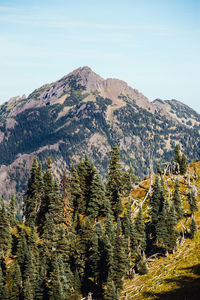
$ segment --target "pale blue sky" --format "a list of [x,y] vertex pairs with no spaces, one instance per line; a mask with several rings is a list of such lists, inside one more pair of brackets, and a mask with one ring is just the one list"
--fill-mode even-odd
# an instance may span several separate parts
[[125,0],[77,1],[59,0],[0,0],[0,103],[7,101],[10,97],[29,93],[42,85],[59,79],[76,68],[87,65],[104,78],[113,77],[127,81],[129,85],[136,88],[151,100],[156,98],[167,99],[177,99],[189,105],[200,113],[200,0]]

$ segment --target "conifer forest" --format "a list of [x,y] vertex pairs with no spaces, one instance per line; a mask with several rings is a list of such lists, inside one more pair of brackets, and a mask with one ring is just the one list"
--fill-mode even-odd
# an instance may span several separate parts
[[[35,157],[33,161],[23,201],[23,205],[20,209],[15,195],[11,195],[9,203],[1,199],[0,212],[0,299],[10,300],[62,300],[95,299],[100,300],[135,299],[134,295],[129,297],[125,290],[125,283],[136,277],[140,278],[149,272],[150,265],[149,260],[155,260],[159,257],[167,257],[176,253],[185,239],[193,240],[197,232],[196,216],[198,209],[197,194],[192,184],[198,176],[194,166],[191,178],[189,178],[187,160],[185,155],[181,153],[178,146],[175,147],[173,162],[167,164],[157,165],[157,169],[147,178],[150,182],[142,201],[138,201],[134,191],[137,187],[142,188],[142,180],[136,177],[132,167],[125,170],[120,160],[120,153],[118,147],[114,146],[110,153],[107,174],[103,179],[93,163],[87,155],[76,165],[72,166],[69,172],[64,170],[60,181],[57,180],[52,167],[52,162],[49,157],[45,166]],[[181,195],[179,178],[184,178],[187,191],[184,196],[184,203]],[[186,225],[180,225],[187,219]],[[168,180],[173,177],[169,185]]]

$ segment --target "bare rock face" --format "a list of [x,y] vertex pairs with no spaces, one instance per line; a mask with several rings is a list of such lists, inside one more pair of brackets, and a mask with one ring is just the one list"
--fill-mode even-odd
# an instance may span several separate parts
[[80,83],[84,86],[86,87],[86,91],[89,92],[92,90],[94,91],[97,90],[99,91],[100,90],[102,86],[102,81],[103,83],[104,79],[94,72],[87,66],[83,67],[81,67],[68,74],[68,75],[62,78],[61,80],[66,80],[71,76],[80,76]]
[[138,92],[138,90],[134,89],[133,88],[128,86],[126,82],[122,81],[123,80],[109,78],[104,81],[103,82],[103,86],[101,92],[102,96],[114,99],[118,98],[120,95],[125,96],[135,101],[138,106],[144,108],[144,109],[148,109],[152,111],[154,111],[154,107],[149,101],[143,94]]
[[45,106],[48,105],[52,105],[58,102],[58,99],[60,99],[69,92],[70,88],[69,83],[72,77],[77,78],[80,84],[85,87],[85,92],[89,93],[93,91],[98,91],[102,97],[111,99],[114,105],[119,103],[119,97],[124,96],[135,102],[139,107],[146,109],[154,113],[155,109],[153,104],[141,93],[131,87],[125,82],[121,80],[113,78],[104,79],[94,72],[90,68],[86,66],[77,69],[65,76],[59,80],[50,84],[47,84],[37,89],[26,98],[26,96],[10,98],[8,105],[11,108],[7,116],[11,118],[15,116],[23,111],[27,109]]
[[85,86],[87,92],[95,91],[95,90],[99,91],[102,97],[111,99],[114,103],[117,101],[119,96],[126,96],[132,100],[134,100],[138,106],[149,110],[154,112],[155,108],[143,94],[138,92],[138,90],[131,87],[129,87],[127,83],[121,80],[113,78],[104,79],[94,72],[88,67],[86,66],[87,67],[80,68],[67,75],[67,76],[63,78],[64,80],[68,78],[72,75],[76,76],[80,76],[81,80],[81,84]]

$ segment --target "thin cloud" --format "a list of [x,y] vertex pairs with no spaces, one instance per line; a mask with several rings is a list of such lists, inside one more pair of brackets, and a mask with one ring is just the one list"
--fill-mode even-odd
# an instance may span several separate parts
[[2,10],[0,5],[0,13],[5,9],[4,11],[11,12],[7,14],[0,15],[0,22],[10,23],[35,26],[38,27],[60,29],[66,30],[70,28],[75,29],[96,29],[108,31],[107,30],[114,31],[112,30],[125,31],[133,31],[137,30],[148,31],[156,31],[167,30],[167,28],[159,28],[155,25],[143,25],[139,26],[115,24],[103,23],[84,22],[80,21],[69,21],[63,20],[59,15],[59,21],[57,15],[49,14],[41,14],[41,12],[35,11],[26,10],[22,11],[20,9],[2,7]]
[[3,6],[0,5],[0,12],[13,12],[18,10],[14,7],[4,6]]

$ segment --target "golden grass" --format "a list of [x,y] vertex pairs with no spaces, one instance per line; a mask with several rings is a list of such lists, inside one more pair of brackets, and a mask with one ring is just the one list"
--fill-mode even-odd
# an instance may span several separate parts
[[[137,275],[132,279],[125,280],[124,291],[122,294],[121,299],[179,299],[200,299],[200,232],[198,232],[193,240],[186,239],[183,245],[177,248],[176,252],[166,257],[161,257],[148,263],[149,270],[148,274],[140,276],[141,275]],[[200,162],[190,164],[190,175],[192,179],[192,176],[195,165],[198,177],[195,183],[198,193],[197,198],[199,209],[199,211],[195,213],[195,220],[199,229],[200,225],[200,193],[199,195],[200,187]],[[180,187],[180,192],[183,205],[185,211],[189,209],[186,199],[189,188],[187,183],[182,176],[178,176]],[[145,193],[148,189],[148,185],[150,181],[146,180],[134,191],[132,191],[132,197],[141,201],[143,200]],[[168,186],[173,194],[174,186],[174,181],[176,176],[172,176],[172,178],[166,177],[165,180],[168,179]],[[191,220],[184,219],[182,222],[184,226],[188,226],[188,224]],[[144,202],[144,210],[148,205],[148,198],[145,204]],[[178,228],[181,228],[180,223]]]

